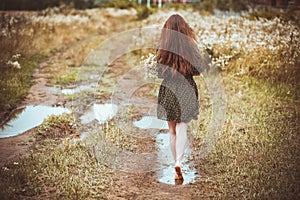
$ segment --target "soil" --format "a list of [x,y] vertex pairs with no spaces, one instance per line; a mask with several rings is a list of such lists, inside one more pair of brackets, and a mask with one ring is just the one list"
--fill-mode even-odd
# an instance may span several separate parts
[[168,200],[179,199],[194,199],[193,195],[197,190],[197,185],[192,184],[186,185],[171,185],[158,182],[156,178],[155,172],[148,172],[150,173],[138,174],[128,174],[120,173],[120,177],[119,184],[118,193],[114,195],[109,196],[108,199],[164,199]]
[[33,138],[34,129],[32,129],[20,135],[6,138],[1,138],[0,141],[0,152],[1,150],[0,159],[0,166],[2,166],[6,163],[12,161],[25,154],[28,152],[28,148],[32,145],[35,139]]
[[29,90],[28,93],[27,97],[25,99],[21,104],[22,105],[44,105],[53,106],[60,103],[64,101],[62,95],[59,95],[48,86],[49,84],[49,80],[50,74],[46,72],[44,72],[45,67],[52,61],[56,59],[60,56],[60,53],[56,53],[56,54],[50,57],[45,61],[40,64],[39,68],[36,69],[34,74],[33,75],[33,84]]

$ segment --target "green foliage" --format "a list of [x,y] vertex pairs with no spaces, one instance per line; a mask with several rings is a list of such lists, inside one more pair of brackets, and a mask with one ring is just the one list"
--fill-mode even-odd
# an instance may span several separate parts
[[185,9],[193,7],[193,4],[189,3],[184,3],[186,4],[180,3],[168,3],[164,5],[164,7],[169,8],[175,8],[173,9],[177,10]]
[[244,10],[248,10],[248,9],[252,4],[255,1],[253,0],[211,0],[204,0],[199,3],[193,3],[193,7],[198,10],[204,10],[213,13],[214,9],[218,9],[222,11],[232,11],[239,12]]
[[244,10],[247,10],[247,8],[249,1],[247,0],[219,0],[217,1],[216,2],[216,8],[222,10],[231,10],[236,12]]

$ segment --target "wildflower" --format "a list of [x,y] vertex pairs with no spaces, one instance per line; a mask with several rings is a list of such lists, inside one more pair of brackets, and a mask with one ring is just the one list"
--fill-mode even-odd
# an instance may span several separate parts
[[238,94],[239,97],[242,97],[243,95],[241,91],[239,91]]
[[[271,20],[260,18],[256,20],[247,19],[247,17],[234,15],[230,16],[220,14],[211,16],[202,16],[198,13],[185,11],[180,12],[186,19],[194,30],[197,37],[197,41],[202,42],[205,48],[218,58],[212,58],[215,65],[223,68],[228,65],[232,57],[237,56],[240,61],[239,55],[245,55],[250,54],[258,50],[274,53],[275,55],[285,51],[285,58],[280,61],[282,65],[286,64],[293,65],[297,60],[299,52],[297,51],[300,47],[300,35],[299,28],[294,24],[290,22],[285,22],[279,18],[275,18]],[[148,17],[143,23],[153,24],[154,23],[161,24],[171,13],[160,11]],[[149,63],[145,64],[147,69],[151,69],[151,64]],[[265,61],[270,63],[271,56]],[[146,59],[141,59],[145,62],[148,60]],[[244,71],[239,74],[245,73]]]
[[2,167],[2,170],[7,171],[9,171],[9,168],[5,167]]
[[14,62],[10,60],[6,63],[9,65],[10,65],[15,68],[20,69],[21,69],[21,66],[19,62],[18,61],[14,61]]
[[19,59],[21,56],[22,55],[18,53],[18,54],[13,55],[12,58],[13,59]]

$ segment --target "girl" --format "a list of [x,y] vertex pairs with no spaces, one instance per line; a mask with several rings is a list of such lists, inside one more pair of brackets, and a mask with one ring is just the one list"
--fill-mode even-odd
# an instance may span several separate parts
[[197,115],[199,114],[198,91],[196,84],[192,76],[199,75],[204,68],[203,62],[195,39],[195,35],[192,29],[180,15],[174,14],[168,18],[163,27],[161,34],[159,46],[156,55],[158,65],[157,70],[159,78],[163,78],[159,91],[158,97],[157,116],[160,119],[168,121],[170,136],[170,145],[175,164],[175,180],[183,180],[181,168],[181,163],[187,143],[187,124],[193,119],[197,119]]

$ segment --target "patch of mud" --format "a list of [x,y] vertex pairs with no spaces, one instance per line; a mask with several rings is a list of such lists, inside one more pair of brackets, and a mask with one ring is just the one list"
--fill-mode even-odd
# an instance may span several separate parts
[[0,166],[1,166],[8,162],[17,158],[21,155],[23,155],[27,153],[28,149],[33,143],[35,139],[33,135],[34,129],[32,129],[20,135],[6,138],[1,138],[0,141],[0,153],[1,151],[0,158]]

